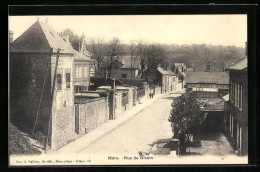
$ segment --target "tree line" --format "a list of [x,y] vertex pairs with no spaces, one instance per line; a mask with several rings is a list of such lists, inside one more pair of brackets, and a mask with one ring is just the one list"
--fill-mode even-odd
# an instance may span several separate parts
[[[139,63],[138,58],[140,58],[141,62],[141,66],[142,70],[145,68],[152,71],[156,68],[159,63],[163,68],[167,68],[173,66],[173,64],[177,62],[186,63],[187,66],[199,71],[204,70],[206,63],[211,62],[214,66],[214,64],[219,68],[221,68],[232,62],[244,57],[245,55],[245,51],[244,47],[228,46],[216,45],[198,44],[182,45],[172,44],[170,45],[166,44],[148,43],[143,40],[139,41],[132,41],[128,44],[122,43],[120,39],[116,38],[106,41],[104,39],[100,39],[92,39],[86,40],[86,47],[88,51],[92,54],[92,58],[96,60],[97,64],[97,69],[100,70],[101,63],[104,63],[104,57],[111,59],[107,62],[107,66],[111,62],[114,56],[121,56],[126,55],[130,56],[131,60],[131,66],[133,66],[137,63]],[[69,35],[69,40],[72,46],[75,50],[79,50],[79,45],[80,37],[76,34],[70,29],[66,29],[60,34],[65,34]]]

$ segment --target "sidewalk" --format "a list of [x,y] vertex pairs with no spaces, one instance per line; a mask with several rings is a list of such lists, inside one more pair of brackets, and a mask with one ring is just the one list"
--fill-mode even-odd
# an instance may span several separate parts
[[[166,96],[173,93],[174,92],[170,92],[172,93],[155,95],[153,99],[149,99],[146,101],[142,102],[142,104],[138,104],[131,109],[121,114],[120,117],[113,120],[109,120],[105,123],[94,130],[88,133],[77,139],[72,141],[63,147],[55,151],[51,151],[46,154],[66,154],[71,153],[69,154],[77,153],[81,151],[100,138],[111,131],[129,120],[134,116],[145,108],[152,104],[154,102],[159,98]],[[179,91],[175,91],[175,93],[180,92],[181,90]]]

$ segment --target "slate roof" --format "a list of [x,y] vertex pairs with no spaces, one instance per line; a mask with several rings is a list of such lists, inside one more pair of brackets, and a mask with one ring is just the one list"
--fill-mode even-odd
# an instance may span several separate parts
[[158,66],[157,69],[161,74],[165,75],[169,75],[169,72],[168,71],[163,69],[162,67]]
[[245,57],[241,59],[240,60],[234,63],[229,65],[226,69],[227,70],[242,70],[246,68],[247,68],[247,58]]
[[60,49],[60,53],[65,53],[75,55],[75,59],[82,60],[90,60],[90,58],[83,55],[78,52],[72,48],[72,46],[65,42],[56,31],[55,31],[46,23],[45,23],[37,21],[31,26],[21,35],[13,42],[10,45],[10,52],[17,52],[38,53],[50,53],[51,49],[52,48],[53,48],[53,52],[57,52],[58,48]]
[[191,71],[186,73],[186,83],[204,83],[225,84],[229,84],[229,77],[228,73],[224,72],[195,72]]

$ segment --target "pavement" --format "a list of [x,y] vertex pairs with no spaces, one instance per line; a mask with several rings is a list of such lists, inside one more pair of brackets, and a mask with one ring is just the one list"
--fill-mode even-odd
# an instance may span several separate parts
[[[181,91],[172,92],[168,94],[163,94],[155,95],[153,99],[149,99],[146,101],[142,102],[142,104],[138,104],[131,109],[127,111],[122,114],[118,118],[113,120],[109,120],[105,123],[94,130],[88,133],[77,139],[72,141],[63,147],[55,151],[46,152],[49,154],[56,154],[54,155],[63,154],[88,153],[94,152],[95,154],[101,151],[100,153],[104,153],[105,148],[100,147],[92,148],[93,143],[97,144],[98,142],[103,143],[103,145],[112,145],[117,142],[112,138],[123,138],[123,140],[117,140],[122,143],[122,142],[127,143],[130,147],[134,148],[133,144],[130,143],[134,140],[139,140],[131,137],[136,135],[134,134],[144,130],[147,132],[143,133],[147,135],[150,131],[146,129],[149,124],[153,128],[155,123],[151,123],[150,121],[156,122],[159,119],[155,118],[154,120],[146,119],[150,117],[146,115],[159,114],[164,114],[165,116],[164,120],[166,120],[169,124],[168,120],[170,105],[172,99],[170,95],[174,96],[176,92],[176,95],[186,92],[183,90],[179,90]],[[115,144],[115,149],[111,149],[111,153],[117,153],[116,150],[120,152],[120,144]],[[127,125],[124,124],[129,122],[134,116],[144,116],[139,119],[135,120]],[[152,130],[158,135],[163,134],[161,130],[157,128],[157,131]],[[131,132],[128,136],[126,135],[127,131],[131,131],[130,128],[135,128],[135,130]],[[113,136],[109,136],[106,141],[102,142],[101,140],[106,138],[111,132]],[[145,139],[144,135],[140,135],[140,139],[143,140]],[[114,132],[114,136],[113,133],[114,129],[116,131],[123,131],[119,133]],[[119,128],[124,126],[127,128],[119,130]],[[129,138],[128,142],[125,142],[124,138]],[[146,139],[151,142],[154,138],[151,136],[152,140]],[[170,131],[167,127],[168,133],[171,133],[171,129]],[[144,123],[143,120],[146,120],[147,123]],[[136,154],[137,149],[134,149]],[[168,111],[166,114],[164,110]],[[165,108],[163,110],[159,108]],[[149,138],[150,133],[147,137]],[[138,125],[136,124],[141,123]],[[116,137],[121,136],[122,137]]]

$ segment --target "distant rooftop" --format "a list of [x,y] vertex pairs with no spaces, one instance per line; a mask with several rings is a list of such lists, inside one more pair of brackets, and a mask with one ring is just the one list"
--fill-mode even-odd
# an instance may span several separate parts
[[157,69],[161,74],[165,75],[169,75],[169,72],[161,67],[159,66],[158,65]]
[[247,58],[245,57],[236,62],[229,65],[226,69],[227,70],[242,70],[246,68],[247,68],[248,64],[247,63]]
[[224,72],[198,72],[188,71],[186,74],[186,83],[206,83],[223,84],[229,84],[229,77],[228,73]]

